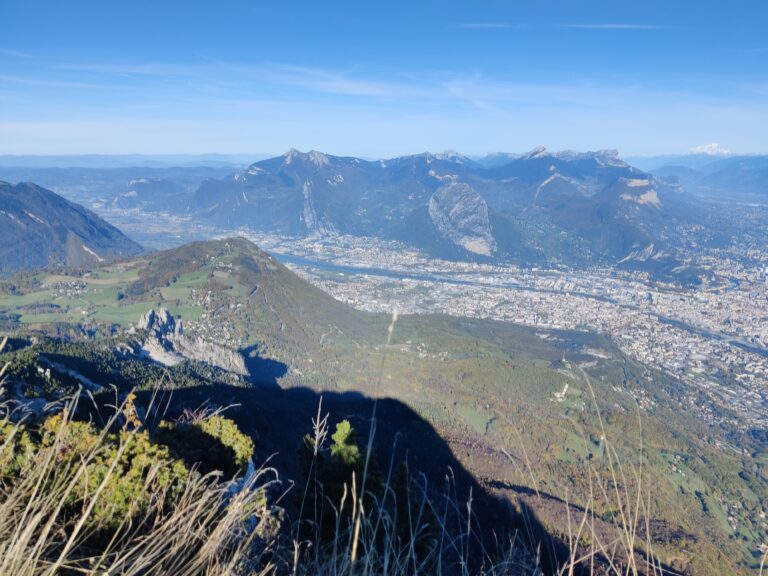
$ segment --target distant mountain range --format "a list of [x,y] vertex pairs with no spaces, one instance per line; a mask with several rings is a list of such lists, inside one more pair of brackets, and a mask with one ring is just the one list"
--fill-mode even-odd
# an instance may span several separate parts
[[10,184],[0,181],[0,277],[9,275],[19,270],[63,265],[67,266],[82,265],[135,255],[143,251],[141,247],[88,209],[68,201],[54,193],[31,183]]
[[658,176],[677,181],[686,190],[694,194],[715,199],[732,200],[756,200],[765,201],[768,197],[768,156],[748,156],[704,157],[697,155],[691,158],[687,157],[665,158],[650,170]]
[[739,233],[737,219],[722,217],[704,199],[763,201],[768,180],[768,157],[745,157],[707,154],[623,160],[616,151],[552,152],[539,147],[525,154],[497,153],[474,159],[455,152],[416,154],[381,161],[292,150],[284,155],[245,165],[107,168],[59,168],[3,167],[0,157],[0,180],[33,181],[90,208],[142,237],[147,218],[158,213],[185,218],[192,240],[242,229],[302,238],[341,234],[397,241],[438,258],[527,265],[608,266],[644,272],[657,279],[697,285],[707,273],[692,265],[690,246],[723,246]]
[[184,166],[166,167],[144,166],[96,168],[66,167],[34,167],[30,166],[4,167],[0,164],[0,180],[11,182],[34,182],[59,194],[70,200],[86,206],[100,213],[112,209],[139,209],[149,213],[160,211],[172,211],[176,213],[186,213],[190,199],[202,180],[210,178],[223,178],[236,169],[236,165],[208,166]]
[[663,277],[686,277],[686,281],[695,280],[696,273],[681,264],[663,234],[687,213],[677,188],[622,161],[614,151],[552,153],[540,147],[524,155],[496,154],[477,160],[455,153],[415,155],[377,161],[292,150],[282,156],[257,162],[222,179],[204,180],[190,201],[190,209],[200,220],[227,229],[242,227],[288,235],[350,234],[400,241],[439,257],[529,264],[551,263],[616,265],[648,271]]

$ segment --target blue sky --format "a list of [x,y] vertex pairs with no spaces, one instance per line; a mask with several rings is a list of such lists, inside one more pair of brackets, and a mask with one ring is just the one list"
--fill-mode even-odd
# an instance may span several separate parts
[[542,144],[552,149],[618,148],[625,155],[677,153],[714,141],[737,152],[768,152],[768,1],[651,0],[599,2],[580,0],[421,2],[298,2],[135,0],[0,0],[0,153],[35,154],[128,153],[279,153],[290,147],[372,157],[451,149],[474,155],[496,150],[523,151]]

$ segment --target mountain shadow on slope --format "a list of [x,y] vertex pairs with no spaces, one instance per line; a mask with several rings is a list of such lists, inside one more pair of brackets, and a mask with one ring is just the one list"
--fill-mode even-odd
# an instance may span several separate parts
[[[538,551],[544,572],[552,575],[568,560],[569,550],[565,543],[548,532],[533,510],[524,500],[514,506],[510,500],[494,494],[461,464],[450,445],[429,423],[403,402],[390,398],[373,399],[357,392],[319,392],[306,388],[246,388],[219,385],[212,387],[197,387],[173,391],[173,402],[164,417],[172,418],[203,405],[233,407],[224,413],[236,422],[241,430],[253,438],[256,446],[255,459],[257,465],[266,461],[279,471],[282,478],[295,482],[293,490],[302,492],[305,481],[298,453],[303,444],[305,435],[310,434],[320,405],[323,414],[328,414],[331,432],[341,420],[348,420],[357,432],[359,445],[363,451],[369,436],[374,408],[376,417],[373,445],[374,455],[385,476],[391,464],[407,462],[409,469],[422,478],[432,502],[437,509],[446,511],[453,526],[467,528],[467,518],[461,515],[471,506],[471,535],[462,552],[479,565],[515,534],[531,552]],[[288,513],[295,517],[298,501],[288,500]],[[459,562],[459,553],[445,555],[446,562]],[[152,392],[143,392],[139,400],[149,402]],[[587,574],[586,568],[573,574]],[[552,500],[566,507],[562,501]]]
[[249,373],[248,380],[254,384],[264,386],[278,387],[278,380],[288,373],[288,367],[285,363],[259,355],[259,345],[252,345],[241,349],[246,367]]

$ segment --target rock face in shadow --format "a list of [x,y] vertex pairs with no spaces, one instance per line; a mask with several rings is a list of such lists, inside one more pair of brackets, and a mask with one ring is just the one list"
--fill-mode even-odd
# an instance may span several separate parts
[[284,363],[263,357],[259,354],[258,346],[254,345],[238,350],[214,343],[200,337],[194,337],[184,334],[182,320],[176,318],[164,307],[155,312],[153,308],[142,315],[133,330],[146,332],[147,336],[142,343],[142,352],[152,360],[166,366],[174,366],[186,360],[197,361],[244,377],[253,384],[273,386],[277,386],[278,379],[285,375],[288,370]]
[[203,362],[230,372],[247,377],[251,375],[245,363],[245,359],[240,351],[231,349],[199,338],[191,338],[184,335],[178,336],[174,335],[170,340],[175,348],[183,357]]

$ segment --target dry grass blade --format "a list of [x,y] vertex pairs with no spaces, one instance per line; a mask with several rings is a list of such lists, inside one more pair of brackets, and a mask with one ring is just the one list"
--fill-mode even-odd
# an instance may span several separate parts
[[[259,534],[254,525],[262,489],[271,484],[274,470],[260,469],[238,490],[213,475],[190,474],[179,495],[168,510],[163,504],[166,494],[152,480],[163,471],[156,464],[147,470],[144,483],[150,508],[137,519],[126,517],[103,546],[93,547],[94,530],[91,526],[95,511],[104,506],[104,488],[122,472],[117,464],[124,452],[131,449],[136,440],[136,432],[124,436],[95,491],[84,491],[89,463],[101,457],[103,436],[83,453],[61,460],[67,444],[67,431],[75,403],[73,399],[62,414],[50,445],[41,445],[33,457],[26,459],[13,482],[3,484],[0,493],[0,574],[19,576],[44,576],[63,573],[138,576],[236,574],[240,567],[248,565],[252,574],[267,574],[273,566],[259,556],[270,546],[253,547]],[[12,431],[4,439],[0,456],[0,465],[7,463],[12,442],[21,434],[21,424],[3,420]],[[83,502],[73,517],[71,508],[65,513],[65,504],[74,500]]]

